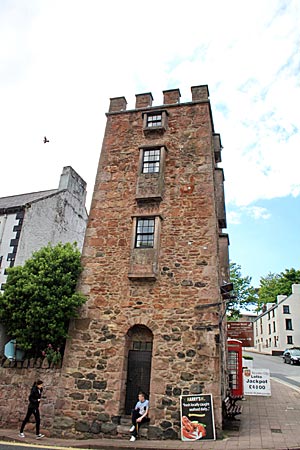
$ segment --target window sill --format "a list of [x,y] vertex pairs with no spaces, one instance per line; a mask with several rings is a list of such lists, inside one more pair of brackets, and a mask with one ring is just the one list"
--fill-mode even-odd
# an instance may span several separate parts
[[155,281],[157,280],[157,276],[153,273],[128,273],[128,278],[132,280],[140,280]]
[[159,134],[163,134],[166,130],[167,129],[163,126],[159,126],[155,127],[145,127],[144,126],[143,131],[145,135],[151,134],[155,134],[153,133],[156,132]]

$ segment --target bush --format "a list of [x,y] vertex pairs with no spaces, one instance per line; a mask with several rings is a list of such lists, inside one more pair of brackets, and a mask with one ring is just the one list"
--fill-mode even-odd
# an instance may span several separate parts
[[4,325],[9,336],[17,341],[18,346],[27,352],[29,356],[40,356],[42,350],[48,347],[49,341],[53,347],[61,347],[67,336],[69,319],[77,316],[78,309],[87,299],[81,294],[76,292],[77,279],[82,269],[80,261],[80,253],[75,244],[57,244],[54,248],[50,244],[33,254],[32,258],[27,260],[23,266],[19,266],[8,269],[8,276],[4,293],[0,297],[0,320]]

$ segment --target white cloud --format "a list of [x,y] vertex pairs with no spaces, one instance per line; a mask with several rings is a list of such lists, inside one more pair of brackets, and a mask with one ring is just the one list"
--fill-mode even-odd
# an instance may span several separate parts
[[250,206],[243,208],[246,214],[256,220],[262,219],[265,220],[271,218],[271,214],[266,208],[255,206]]
[[241,213],[236,211],[227,211],[226,218],[227,218],[227,222],[228,224],[237,225],[241,224]]
[[[95,177],[110,97],[125,95],[128,101],[128,108],[134,107],[135,93],[152,91],[156,105],[162,103],[162,90],[174,87],[180,88],[183,102],[191,100],[190,85],[209,84],[215,128],[221,134],[225,175],[226,200],[229,205],[248,206],[261,199],[300,194],[300,182],[298,171],[300,160],[300,119],[298,109],[300,102],[299,69],[300,65],[299,42],[300,5],[298,1],[256,0],[246,3],[239,0],[205,2],[201,0],[187,0],[183,6],[178,0],[152,1],[146,13],[144,4],[138,0],[101,2],[93,0],[48,0],[32,1],[25,6],[18,1],[8,0],[0,5],[0,39],[6,44],[0,48],[0,66],[4,68],[1,74],[0,95],[1,196],[55,187],[63,165],[72,165],[87,182],[90,198]],[[46,133],[51,142],[44,146],[41,140]]]
[[243,218],[249,218],[256,220],[256,221],[261,220],[267,220],[271,218],[271,213],[266,208],[253,205],[251,206],[246,206],[238,207],[234,210],[228,208],[227,215],[227,223],[233,225],[239,225],[243,223]]

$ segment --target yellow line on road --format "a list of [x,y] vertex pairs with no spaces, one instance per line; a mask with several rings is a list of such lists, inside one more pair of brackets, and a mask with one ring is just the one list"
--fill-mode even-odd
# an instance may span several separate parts
[[0,439],[0,445],[28,447],[32,446],[38,448],[46,448],[60,450],[72,449],[77,450],[87,450],[86,448],[81,449],[78,447],[59,446],[53,445],[48,445],[46,441],[44,441],[45,443],[44,445],[40,444],[36,444],[31,442],[25,442],[13,441],[15,442],[7,441],[1,441]]

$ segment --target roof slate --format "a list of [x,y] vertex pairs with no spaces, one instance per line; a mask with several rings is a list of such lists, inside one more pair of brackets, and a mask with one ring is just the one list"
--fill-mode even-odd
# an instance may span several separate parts
[[52,194],[58,192],[58,189],[53,189],[51,190],[41,191],[37,192],[17,195],[13,196],[5,197],[0,198],[0,210],[6,210],[12,208],[16,208],[25,206],[27,204],[37,200],[40,200],[47,197]]

